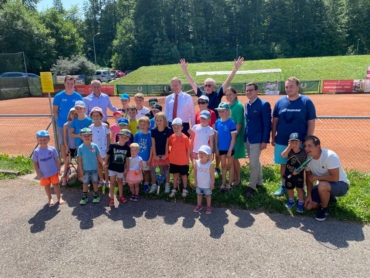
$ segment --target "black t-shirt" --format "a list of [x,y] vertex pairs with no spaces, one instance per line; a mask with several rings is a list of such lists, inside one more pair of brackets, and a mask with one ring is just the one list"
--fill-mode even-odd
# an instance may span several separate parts
[[129,145],[128,147],[126,144],[122,146],[117,143],[115,143],[110,145],[107,151],[107,155],[109,155],[108,168],[109,170],[121,173],[124,172],[124,168],[126,161],[126,157],[131,157]]
[[151,132],[151,137],[155,139],[155,145],[154,145],[156,152],[157,156],[162,155],[164,155],[166,152],[166,144],[167,140],[173,132],[171,131],[173,130],[168,127],[167,127],[162,131],[158,131],[158,129],[156,128],[152,129]]
[[[292,175],[295,169],[299,167],[303,162],[307,160],[307,155],[305,151],[301,149],[298,153],[296,153],[292,150],[291,149],[288,155],[288,159],[284,176],[285,179],[294,182],[303,182],[304,176],[303,178],[304,173],[303,169],[299,174],[295,175]],[[291,176],[292,177],[288,178],[287,178],[290,174]]]
[[198,98],[203,95],[207,96],[209,99],[209,103],[207,108],[212,110],[215,112],[216,116],[216,118],[219,118],[218,112],[219,111],[214,109],[218,107],[224,94],[222,85],[217,91],[214,91],[210,94],[206,94],[206,92],[202,90],[198,87],[197,92],[197,96]]

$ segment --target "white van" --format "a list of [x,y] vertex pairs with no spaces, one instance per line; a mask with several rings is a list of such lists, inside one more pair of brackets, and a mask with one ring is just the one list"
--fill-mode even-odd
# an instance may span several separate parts
[[101,82],[108,82],[112,80],[111,77],[110,72],[107,70],[96,70],[94,77],[94,80],[99,80]]

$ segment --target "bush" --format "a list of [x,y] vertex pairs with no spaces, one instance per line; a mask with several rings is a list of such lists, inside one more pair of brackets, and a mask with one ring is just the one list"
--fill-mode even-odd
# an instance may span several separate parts
[[64,58],[60,57],[52,67],[51,70],[53,74],[60,75],[78,75],[82,74],[86,76],[91,76],[95,74],[95,65],[86,59],[86,57],[75,55],[77,56],[72,56],[69,58]]

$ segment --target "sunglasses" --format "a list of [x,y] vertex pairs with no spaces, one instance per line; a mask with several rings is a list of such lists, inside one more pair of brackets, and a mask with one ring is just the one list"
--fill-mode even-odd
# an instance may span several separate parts
[[152,102],[151,103],[150,101],[149,106],[153,106],[159,103],[154,101]]
[[198,105],[204,105],[208,103],[206,102],[200,102],[202,101],[198,102]]
[[212,87],[214,85],[210,84],[206,84],[203,86],[208,87]]

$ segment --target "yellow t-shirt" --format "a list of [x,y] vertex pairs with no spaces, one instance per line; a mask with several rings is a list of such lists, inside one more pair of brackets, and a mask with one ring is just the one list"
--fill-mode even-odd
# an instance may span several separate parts
[[134,121],[129,120],[128,128],[131,132],[134,137],[137,132],[138,130],[139,132],[139,124],[137,120],[132,120]]

